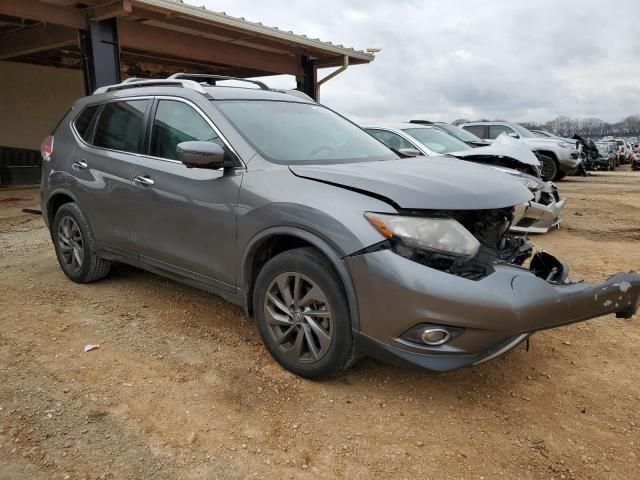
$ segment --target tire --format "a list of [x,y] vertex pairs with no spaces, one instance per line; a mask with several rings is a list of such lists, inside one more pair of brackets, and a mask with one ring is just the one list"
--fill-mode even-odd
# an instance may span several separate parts
[[557,179],[559,168],[558,170],[558,165],[555,159],[546,155],[539,155],[538,158],[541,163],[541,175],[545,181],[553,181]]
[[66,203],[61,206],[56,213],[51,228],[51,234],[58,261],[63,271],[71,281],[82,284],[93,282],[106,277],[109,273],[111,266],[111,262],[98,257],[96,253],[95,239],[87,220],[79,206],[75,203]]
[[[352,364],[355,357],[348,304],[342,283],[328,260],[315,248],[299,248],[282,253],[269,260],[258,274],[253,295],[253,309],[258,329],[264,344],[278,363],[291,372],[308,379],[320,379],[334,377],[346,370]],[[313,311],[314,315],[302,314]]]

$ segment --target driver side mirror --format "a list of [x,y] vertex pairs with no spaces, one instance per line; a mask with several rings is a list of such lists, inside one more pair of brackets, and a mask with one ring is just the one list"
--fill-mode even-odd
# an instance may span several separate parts
[[397,151],[405,158],[421,156],[424,155],[419,150],[411,148],[402,148]]
[[519,135],[517,133],[513,132],[509,132],[508,135],[509,136],[513,138],[519,138]]
[[189,168],[220,168],[225,166],[225,153],[223,148],[219,145],[213,142],[195,141],[186,141],[178,144],[176,150],[177,155],[179,160]]

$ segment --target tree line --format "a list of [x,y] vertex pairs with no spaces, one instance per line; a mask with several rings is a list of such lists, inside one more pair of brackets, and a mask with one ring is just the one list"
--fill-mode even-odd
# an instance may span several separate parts
[[[606,122],[601,119],[594,117],[573,118],[566,116],[560,116],[552,120],[543,123],[531,122],[522,122],[521,125],[531,130],[542,130],[550,132],[563,137],[570,137],[576,134],[585,137],[600,137],[609,135],[618,136],[635,136],[640,134],[640,114],[636,114],[628,116],[619,122],[612,123]],[[454,122],[455,125],[471,121],[464,119],[459,119]],[[486,118],[477,121],[491,121]],[[502,120],[491,120],[494,121],[504,121]]]

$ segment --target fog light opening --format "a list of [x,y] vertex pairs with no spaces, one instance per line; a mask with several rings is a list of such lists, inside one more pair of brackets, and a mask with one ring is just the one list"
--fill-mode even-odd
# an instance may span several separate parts
[[428,328],[423,331],[421,335],[421,339],[424,343],[428,345],[433,346],[441,345],[447,342],[451,337],[449,331],[443,328]]

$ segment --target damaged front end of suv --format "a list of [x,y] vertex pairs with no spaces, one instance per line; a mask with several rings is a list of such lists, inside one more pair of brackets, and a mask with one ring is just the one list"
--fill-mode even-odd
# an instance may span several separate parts
[[353,333],[356,349],[390,363],[414,366],[434,371],[448,371],[486,361],[509,350],[538,331],[610,314],[629,319],[636,311],[640,297],[640,274],[620,273],[597,285],[569,281],[568,264],[548,253],[536,250],[525,237],[511,232],[511,226],[518,217],[517,206],[531,200],[531,192],[506,175],[479,165],[471,164],[456,170],[456,159],[441,157],[428,162],[415,158],[365,164],[298,167],[291,168],[297,176],[371,196],[377,200],[378,209],[363,212],[364,224],[354,217],[348,227],[360,237],[368,236],[368,229],[376,229],[379,240],[343,257],[356,293],[359,322]]
[[[384,215],[368,214],[368,220],[388,238],[375,246],[348,259],[354,275],[375,272],[376,281],[365,284],[363,295],[384,297],[385,302],[374,309],[362,306],[367,324],[356,338],[362,350],[389,362],[404,365],[408,364],[436,371],[447,371],[484,362],[505,353],[527,339],[535,332],[614,313],[619,318],[630,318],[636,311],[640,294],[640,276],[634,272],[617,274],[597,285],[568,281],[569,267],[567,263],[544,251],[536,251],[526,238],[509,232],[514,216],[514,207],[491,210],[422,212],[413,211],[405,213],[422,224],[424,219],[453,222],[463,227],[472,245],[471,249],[448,252],[432,244],[419,245],[414,238],[404,237],[410,229]],[[386,320],[394,324],[393,334],[381,327]],[[449,246],[461,242],[449,235]],[[426,266],[430,271],[419,272]]]

